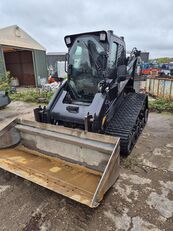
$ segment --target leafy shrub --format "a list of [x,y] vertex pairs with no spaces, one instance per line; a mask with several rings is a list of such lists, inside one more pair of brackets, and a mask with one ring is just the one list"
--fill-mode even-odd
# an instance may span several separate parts
[[9,91],[11,88],[10,84],[11,80],[10,72],[6,72],[6,74],[2,76],[0,76],[0,91]]
[[157,99],[150,101],[149,102],[149,107],[151,111],[155,111],[162,112],[162,111],[173,112],[173,100],[161,98],[157,98]]
[[32,89],[22,90],[10,95],[10,98],[15,101],[33,102],[40,102],[40,99],[44,99],[44,101],[45,103],[49,102],[49,101],[51,98],[54,92],[55,91],[50,91],[48,92],[44,91],[41,89],[35,88],[37,89]]

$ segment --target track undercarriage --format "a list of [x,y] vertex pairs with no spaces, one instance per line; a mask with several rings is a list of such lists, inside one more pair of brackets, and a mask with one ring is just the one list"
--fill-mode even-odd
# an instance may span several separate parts
[[105,131],[106,134],[118,137],[120,137],[120,148],[121,154],[129,154],[146,124],[148,116],[148,106],[147,97],[145,94],[135,93],[128,93],[130,94],[126,95],[120,106],[118,111],[116,111],[112,119],[109,123]]

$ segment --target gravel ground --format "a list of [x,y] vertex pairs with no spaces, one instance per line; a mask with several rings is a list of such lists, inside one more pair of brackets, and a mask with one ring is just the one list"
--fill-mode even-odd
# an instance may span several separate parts
[[[173,137],[173,116],[170,114],[164,114],[150,113],[149,120],[147,125],[139,140],[130,156],[126,159],[122,159],[120,177],[114,186],[109,190],[101,204],[98,208],[92,209],[71,200],[28,181],[4,171],[0,169],[0,230],[9,231],[14,231],[18,230],[23,231],[79,231],[99,231],[103,230],[108,231],[118,230],[145,231],[149,230],[156,231],[162,230],[173,231]],[[22,113],[22,116],[28,119],[33,119],[32,105],[20,102],[12,102],[7,108],[0,112],[0,125],[8,119]]]

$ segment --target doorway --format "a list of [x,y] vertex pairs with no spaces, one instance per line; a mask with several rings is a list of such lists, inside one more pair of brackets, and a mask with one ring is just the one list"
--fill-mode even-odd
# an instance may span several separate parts
[[33,62],[33,58],[32,51],[30,50],[26,50],[18,49],[11,47],[3,47],[4,58],[6,69],[6,71],[10,71],[11,75],[12,76],[18,79],[19,81],[20,86],[26,86],[24,87],[31,86],[36,86],[35,79],[34,67]]

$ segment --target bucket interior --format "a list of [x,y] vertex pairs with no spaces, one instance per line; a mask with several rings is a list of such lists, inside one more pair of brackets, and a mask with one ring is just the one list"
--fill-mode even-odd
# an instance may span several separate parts
[[31,150],[24,148],[19,145],[18,147],[11,149],[6,149],[0,150],[0,166],[9,171],[25,178],[31,181],[50,189],[54,191],[62,194],[72,199],[88,205],[90,205],[92,199],[102,175],[101,173],[79,165],[70,163],[66,161],[60,159],[48,158],[44,155],[40,153],[32,153]]

